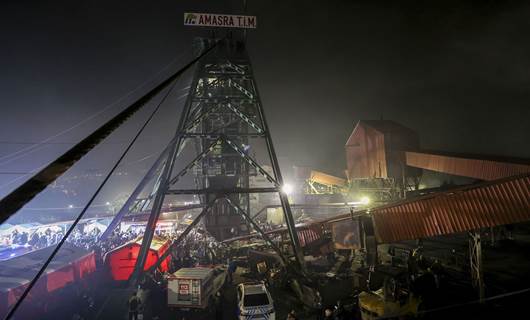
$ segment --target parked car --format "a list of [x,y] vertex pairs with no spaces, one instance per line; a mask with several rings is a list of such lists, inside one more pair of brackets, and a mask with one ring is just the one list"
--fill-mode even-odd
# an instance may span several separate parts
[[267,320],[275,320],[275,311],[272,298],[264,283],[243,283],[238,285],[237,289],[238,301],[238,320],[256,320],[260,319]]

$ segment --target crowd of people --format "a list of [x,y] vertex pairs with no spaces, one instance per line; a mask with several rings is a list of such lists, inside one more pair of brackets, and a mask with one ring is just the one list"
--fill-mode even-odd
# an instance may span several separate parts
[[[98,253],[98,258],[102,258],[104,254],[122,245],[142,236],[145,229],[144,227],[130,227],[125,230],[117,228],[108,236],[104,239],[100,239],[104,231],[99,227],[91,227],[86,224],[77,226],[66,240],[67,243],[73,246]],[[195,228],[184,238],[178,246],[174,248],[173,261],[174,265],[179,267],[184,266],[192,266],[198,264],[214,263],[216,254],[219,250],[220,244],[204,230],[199,228]],[[7,233],[0,237],[0,244],[5,248],[19,246],[24,246],[32,251],[55,245],[65,236],[65,229],[57,226],[51,226],[44,228],[42,227],[31,230],[21,230],[15,229]],[[186,226],[184,225],[179,227],[158,229],[154,232],[156,237],[172,241],[177,239],[178,235],[183,232]]]
[[[215,262],[215,254],[218,250],[220,245],[217,241],[206,232],[200,229],[193,229],[180,243],[179,245],[173,248],[172,261],[172,265],[175,270],[181,267],[190,267],[199,264],[207,264]],[[141,227],[137,227],[124,230],[117,228],[105,239],[101,239],[102,232],[98,228],[93,229],[89,232],[82,232],[81,228],[77,229],[70,237],[69,242],[74,245],[96,253],[99,260],[102,261],[104,255],[120,246],[139,238],[143,236],[145,228]],[[181,226],[173,229],[156,229],[154,236],[160,239],[167,240],[171,243],[176,240],[183,231],[185,226]]]
[[67,241],[68,242],[75,246],[83,248],[89,251],[101,252],[103,254],[112,250],[136,238],[142,234],[139,230],[133,229],[131,228],[125,231],[115,229],[109,236],[101,240],[102,232],[99,228],[94,228],[88,232],[85,231],[81,228],[76,228]]
[[[182,267],[191,267],[197,265],[202,265],[220,263],[222,259],[217,255],[223,249],[221,244],[205,231],[201,229],[198,230],[194,229],[174,248],[172,264],[176,270]],[[173,236],[170,240],[174,240],[177,236]]]
[[2,237],[2,245],[6,247],[15,245],[16,246],[30,246],[34,249],[39,249],[54,245],[59,242],[62,237],[64,236],[64,232],[59,228],[50,228],[42,229],[31,231],[20,231],[16,229],[9,234]]
[[[8,247],[24,246],[28,247],[32,250],[36,250],[56,245],[65,235],[64,229],[57,226],[36,228],[32,230],[27,230],[21,231],[15,229],[9,233],[5,234],[1,237],[1,246]],[[131,230],[124,232],[116,231],[105,241],[99,241],[102,234],[101,228],[86,228],[86,226],[78,226],[66,240],[66,242],[76,247],[82,248],[90,251],[95,249],[96,247],[106,252],[139,236],[139,232],[135,232]]]

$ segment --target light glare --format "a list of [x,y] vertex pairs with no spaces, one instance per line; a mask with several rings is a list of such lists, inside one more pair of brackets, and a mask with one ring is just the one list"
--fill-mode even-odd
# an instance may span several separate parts
[[366,205],[370,203],[370,198],[366,196],[362,196],[364,197],[361,197],[360,202],[361,204]]
[[293,186],[289,184],[288,185],[287,183],[283,185],[282,189],[281,189],[284,194],[289,195],[293,192]]

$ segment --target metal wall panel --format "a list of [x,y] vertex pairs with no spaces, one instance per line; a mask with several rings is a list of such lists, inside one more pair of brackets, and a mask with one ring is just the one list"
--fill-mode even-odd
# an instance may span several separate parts
[[359,122],[352,133],[346,145],[347,169],[349,178],[367,178],[380,177],[387,178],[386,162],[384,138],[384,134],[361,122]]
[[449,174],[485,180],[494,180],[516,175],[530,172],[530,164],[517,163],[513,163],[505,161],[485,159],[468,158],[460,156],[455,156],[432,153],[412,152],[405,152],[407,166],[410,166]]
[[[348,179],[383,178],[393,178],[400,180],[402,176],[405,159],[404,150],[418,150],[419,146],[419,137],[417,133],[412,130],[392,121],[386,120],[363,120],[358,122],[347,142],[345,147],[347,162],[347,173]],[[416,176],[420,174],[420,170],[412,171],[407,174]]]
[[458,189],[421,198],[382,207],[371,210],[377,238],[380,243],[385,243],[436,236],[501,225],[516,223],[530,220],[530,174],[527,174]]

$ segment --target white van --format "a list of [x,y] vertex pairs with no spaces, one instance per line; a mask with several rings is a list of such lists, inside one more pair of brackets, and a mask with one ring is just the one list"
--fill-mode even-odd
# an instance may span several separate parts
[[243,283],[238,285],[237,289],[238,301],[238,320],[275,320],[275,312],[271,296],[266,287],[263,283]]
[[226,277],[226,267],[195,267],[193,268],[182,268],[168,277],[167,292],[167,299],[169,307],[189,309],[204,309],[214,307],[209,305],[212,301],[212,296],[221,289],[224,284]]

